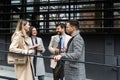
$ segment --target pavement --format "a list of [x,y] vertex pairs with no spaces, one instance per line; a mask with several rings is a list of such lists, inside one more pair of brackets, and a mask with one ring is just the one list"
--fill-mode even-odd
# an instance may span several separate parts
[[[0,80],[15,80],[16,78],[14,68],[12,67],[0,65]],[[53,74],[51,73],[47,73],[46,71],[45,78],[44,80],[53,80]],[[85,79],[88,80],[94,80],[92,79]],[[7,78],[11,78],[12,79],[7,79]],[[38,80],[37,77],[36,80]]]
[[[4,66],[0,65],[0,80],[13,80],[15,77],[16,79],[14,68],[12,67]],[[46,73],[45,78],[45,80],[53,80],[52,73]],[[14,78],[13,79],[4,79],[8,77],[10,78]],[[36,80],[37,80],[37,79],[36,78]]]

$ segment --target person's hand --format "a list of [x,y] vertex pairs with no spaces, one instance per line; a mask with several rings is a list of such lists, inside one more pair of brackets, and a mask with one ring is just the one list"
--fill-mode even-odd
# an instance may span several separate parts
[[30,54],[34,54],[33,55],[35,54],[35,50],[31,49],[27,52]]
[[57,48],[55,48],[55,53],[59,53],[59,49]]
[[60,50],[62,51],[60,52],[65,53],[66,52],[66,48],[64,48]]
[[43,48],[41,48],[40,46],[36,48],[38,51],[42,52]]
[[60,55],[56,55],[55,57],[54,55],[54,60],[57,61],[58,61],[63,57]]
[[39,44],[35,44],[34,47],[35,48],[39,47],[40,45]]
[[37,44],[33,47],[35,48],[39,51],[42,51],[44,49],[38,44]]

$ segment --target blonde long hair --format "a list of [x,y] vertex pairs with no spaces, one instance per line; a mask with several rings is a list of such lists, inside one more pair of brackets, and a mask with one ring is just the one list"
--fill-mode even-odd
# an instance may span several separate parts
[[28,36],[27,32],[25,31],[24,27],[28,22],[28,21],[21,19],[19,19],[17,23],[16,29],[15,32],[21,32],[23,34],[24,38],[27,38]]

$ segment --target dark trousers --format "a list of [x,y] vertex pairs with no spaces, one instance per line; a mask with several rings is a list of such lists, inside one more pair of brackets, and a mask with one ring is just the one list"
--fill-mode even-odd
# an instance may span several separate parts
[[44,75],[40,75],[42,76],[38,76],[38,80],[44,80]]
[[54,80],[63,80],[64,76],[64,62],[59,61],[61,62],[59,62],[58,60],[57,65],[55,69],[53,69],[53,76]]

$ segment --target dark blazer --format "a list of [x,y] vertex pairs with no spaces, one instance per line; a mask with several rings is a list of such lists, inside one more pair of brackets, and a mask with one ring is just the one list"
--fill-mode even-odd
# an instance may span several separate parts
[[[85,60],[85,46],[83,38],[80,36],[79,31],[72,37],[74,37],[70,44],[68,48],[68,52],[66,53],[62,53],[61,56],[62,54],[62,58],[67,58],[72,60],[76,60],[84,62]],[[85,71],[85,67],[84,63],[79,63],[73,62],[65,61],[65,66],[64,64],[65,68],[64,66],[65,72],[64,70],[65,74],[65,80],[85,80],[86,78]]]

